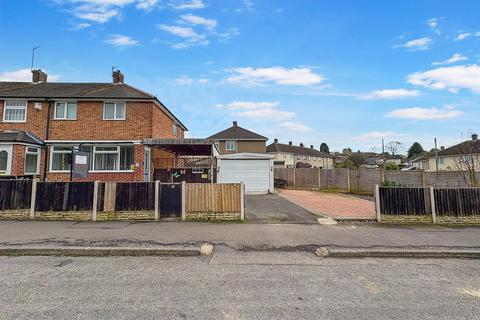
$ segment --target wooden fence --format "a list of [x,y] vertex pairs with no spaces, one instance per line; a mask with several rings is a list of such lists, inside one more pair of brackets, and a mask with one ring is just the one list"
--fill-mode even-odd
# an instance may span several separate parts
[[0,219],[30,219],[63,220],[156,220],[167,217],[201,220],[237,220],[244,219],[244,184],[202,184],[143,182],[39,182],[35,180],[0,180]]
[[[413,171],[395,171],[376,169],[344,169],[294,168],[274,168],[274,178],[285,180],[288,188],[327,190],[339,190],[356,193],[373,195],[375,184],[394,184],[405,187],[425,187],[432,186],[438,188],[457,188],[470,187],[467,172],[456,171],[434,172],[427,172],[419,170]],[[478,181],[480,181],[480,173],[478,173]]]
[[445,188],[423,187],[419,188],[405,187],[381,187],[377,185],[375,188],[375,198],[377,221],[402,222],[422,222],[445,223],[480,223],[480,188]]

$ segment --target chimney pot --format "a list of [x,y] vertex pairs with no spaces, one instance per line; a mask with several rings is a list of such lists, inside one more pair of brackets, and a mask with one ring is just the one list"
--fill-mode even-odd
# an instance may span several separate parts
[[48,75],[40,69],[35,69],[37,70],[32,70],[32,82],[35,83],[43,82],[47,82]]
[[304,144],[302,143],[300,143],[300,147],[304,147]]
[[313,149],[315,147],[312,145],[310,145],[310,148]]
[[440,149],[443,151],[445,148],[445,146],[441,146]]
[[274,143],[278,143],[278,139],[276,137],[274,140]]
[[292,145],[292,141],[289,141],[288,143],[291,147]]
[[238,125],[237,121],[233,121],[233,126],[235,127],[239,126]]
[[117,84],[120,83],[124,84],[124,77],[123,72],[122,74],[120,70],[115,70],[117,71],[113,71],[112,74],[113,83]]
[[478,136],[475,132],[473,135],[472,133],[472,137],[471,135],[473,141],[476,141],[478,138]]

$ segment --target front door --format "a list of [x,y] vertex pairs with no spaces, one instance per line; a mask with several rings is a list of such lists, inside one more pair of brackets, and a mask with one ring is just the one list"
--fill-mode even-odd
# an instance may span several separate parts
[[11,175],[11,170],[12,150],[12,145],[0,145],[0,175]]
[[148,148],[146,148],[144,152],[144,181],[148,182],[149,180],[150,182],[151,164],[151,150]]

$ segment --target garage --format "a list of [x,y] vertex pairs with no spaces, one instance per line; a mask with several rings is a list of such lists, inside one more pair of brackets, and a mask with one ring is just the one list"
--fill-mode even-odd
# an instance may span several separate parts
[[217,183],[234,183],[245,182],[245,194],[262,194],[273,193],[274,189],[273,180],[273,162],[274,156],[265,154],[251,153],[239,153],[235,154],[223,155],[217,157]]

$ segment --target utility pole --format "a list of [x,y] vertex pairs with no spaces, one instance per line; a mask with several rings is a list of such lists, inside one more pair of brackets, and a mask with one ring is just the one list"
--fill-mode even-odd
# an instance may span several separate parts
[[437,139],[435,136],[434,140],[435,150],[435,158],[436,172],[438,172],[438,152],[437,143]]

